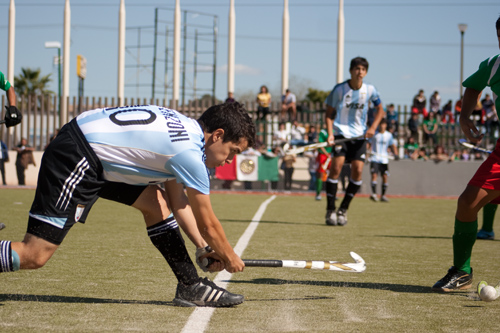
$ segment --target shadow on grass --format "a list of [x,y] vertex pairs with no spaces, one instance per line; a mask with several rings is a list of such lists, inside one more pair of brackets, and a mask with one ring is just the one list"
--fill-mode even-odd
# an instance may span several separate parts
[[416,293],[434,293],[429,286],[421,286],[397,284],[379,283],[353,282],[323,281],[304,281],[290,280],[266,278],[257,278],[259,279],[247,280],[231,280],[231,283],[244,283],[259,284],[282,285],[286,284],[305,285],[346,288],[358,288],[378,290],[387,290],[395,292]]
[[[378,237],[397,238],[403,238],[422,239],[452,239],[452,237],[438,236],[411,236],[393,235],[377,235],[374,237]],[[490,241],[500,241],[500,240],[496,239],[497,240],[487,240]],[[477,239],[479,240],[477,241],[483,241],[481,240]]]
[[452,237],[438,236],[412,236],[394,235],[377,235],[374,237],[378,237],[397,238],[404,238],[421,239],[452,239]]
[[169,301],[158,301],[136,300],[112,299],[103,298],[81,297],[66,296],[48,295],[41,295],[19,294],[0,294],[0,306],[2,305],[1,303],[8,301],[40,302],[55,303],[84,303],[107,304],[131,304],[150,305],[173,306],[173,302]]
[[[309,222],[311,223],[304,222],[284,221],[272,221],[262,220],[258,222],[260,223],[267,224],[278,224],[293,225],[297,225],[318,226],[326,226],[325,224],[319,223],[313,222],[315,223]],[[232,222],[249,223],[253,221],[251,220],[246,220],[248,219],[243,220],[235,219],[220,219],[221,222]]]

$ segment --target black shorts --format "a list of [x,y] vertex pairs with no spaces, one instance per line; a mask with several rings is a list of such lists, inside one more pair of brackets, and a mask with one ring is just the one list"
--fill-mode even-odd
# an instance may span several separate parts
[[102,178],[103,170],[102,165],[86,140],[75,120],[65,125],[44,152],[40,166],[35,197],[30,210],[27,232],[57,245],[61,243],[69,230],[76,222],[84,223],[87,216],[92,206],[98,198],[97,194],[105,182]]
[[371,173],[373,174],[377,174],[379,173],[382,177],[384,174],[389,175],[389,173],[388,164],[377,163],[375,162],[371,162],[370,169]]
[[133,204],[147,187],[147,185],[133,185],[122,183],[115,182],[111,182],[107,181],[101,189],[98,194],[99,197],[124,204],[130,206]]
[[[346,164],[356,160],[360,161],[365,162],[366,154],[366,140],[354,139],[351,141],[347,141],[339,143],[335,143],[335,144],[332,150],[332,156],[337,157],[344,156],[346,159]],[[335,140],[344,139],[344,136],[335,136]]]
[[77,222],[84,223],[89,212],[96,200],[100,197],[122,203],[130,206],[134,203],[147,186],[143,185],[139,186],[105,181],[102,177],[103,168],[95,153],[86,140],[75,120],[73,120],[62,128],[60,132],[47,148],[43,155],[38,178],[38,183],[33,203],[30,211],[27,232],[59,246],[70,229]]

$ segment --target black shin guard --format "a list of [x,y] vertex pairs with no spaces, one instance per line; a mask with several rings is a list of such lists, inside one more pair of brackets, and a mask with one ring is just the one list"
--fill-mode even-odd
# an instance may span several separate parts
[[340,209],[347,210],[349,206],[351,201],[360,188],[362,183],[362,181],[355,181],[351,179],[350,178],[349,184],[346,190],[344,198],[340,206]]
[[338,184],[338,179],[334,179],[328,178],[326,182],[326,186],[327,204],[327,210],[335,210],[336,206],[335,205],[335,201],[337,192]]
[[176,221],[174,217],[172,216],[163,221],[147,228],[148,234],[152,242],[166,260],[179,282],[186,284],[194,284],[199,278],[197,271],[188,253],[183,239]]

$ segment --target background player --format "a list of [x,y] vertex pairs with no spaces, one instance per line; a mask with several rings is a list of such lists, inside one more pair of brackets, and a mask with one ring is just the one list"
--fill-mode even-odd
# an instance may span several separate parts
[[4,74],[0,70],[0,89],[6,91],[7,99],[9,106],[5,106],[7,111],[5,115],[4,122],[8,128],[9,127],[14,126],[20,123],[22,119],[22,115],[19,111],[16,106],[17,105],[16,96],[14,88],[9,81],[5,78]]
[[[497,141],[495,149],[481,165],[472,178],[459,198],[455,218],[453,241],[453,265],[445,276],[433,285],[432,290],[446,292],[470,288],[472,284],[473,272],[470,264],[472,251],[477,235],[478,224],[477,219],[477,213],[485,205],[500,196],[500,141]],[[492,89],[494,96],[500,95],[500,53],[481,62],[477,71],[464,81],[462,85],[466,88],[464,94],[459,122],[465,137],[473,143],[479,143],[483,137],[470,118],[483,89],[488,86]],[[500,49],[500,17],[496,22],[496,33]],[[497,97],[495,103],[497,113],[500,108],[500,102]]]
[[[35,198],[30,211],[27,232],[22,242],[0,241],[0,272],[40,268],[48,261],[76,222],[84,222],[93,204],[99,196],[130,205],[143,212],[151,240],[164,256],[171,250],[172,262],[183,265],[183,253],[174,247],[179,241],[173,241],[168,229],[178,232],[174,218],[168,217],[156,191],[146,191],[144,187],[149,184],[164,184],[168,203],[180,221],[188,223],[188,228],[197,228],[199,233],[217,254],[224,268],[230,272],[243,271],[244,264],[229,244],[222,227],[211,208],[207,167],[211,168],[233,162],[233,157],[255,143],[255,128],[245,109],[239,103],[227,103],[208,108],[197,121],[186,117],[176,111],[156,106],[135,106],[92,110],[82,114],[65,126],[47,148],[42,158]],[[217,286],[207,279],[188,283],[179,283],[174,304],[186,306],[204,305],[213,306],[226,306],[243,303],[243,296],[232,294]],[[182,188],[186,188],[187,198]],[[197,252],[198,258],[204,255]],[[191,237],[196,234],[187,232]],[[156,213],[156,217],[149,216]]]
[[376,194],[377,178],[379,172],[382,178],[381,196],[380,200],[383,202],[389,202],[385,195],[388,187],[389,170],[388,165],[389,161],[388,154],[389,147],[397,158],[397,148],[392,133],[387,131],[387,121],[385,118],[381,120],[379,127],[379,132],[373,137],[369,141],[371,149],[371,163],[370,167],[371,173],[371,182],[372,194],[369,198],[373,201],[378,201],[378,198]]
[[[359,189],[362,183],[362,172],[364,164],[366,151],[366,141],[356,138],[372,138],[379,124],[385,113],[379,95],[374,86],[363,82],[368,70],[368,61],[361,57],[355,57],[350,64],[350,79],[335,86],[326,100],[327,108],[325,114],[329,144],[334,146],[332,153],[332,160],[330,172],[326,185],[327,202],[326,225],[345,225],[347,221],[347,210],[352,199]],[[345,162],[351,162],[351,177],[342,202],[337,212],[336,210],[335,201],[340,173]],[[367,130],[368,101],[373,103],[376,109],[374,121]],[[354,140],[335,145],[334,139],[351,138]]]
[[[321,200],[321,192],[323,187],[323,183],[327,176],[327,170],[329,170],[331,162],[331,153],[332,149],[331,145],[326,147],[322,147],[318,150],[317,161],[316,184],[316,195],[315,200]],[[322,129],[319,134],[318,139],[319,143],[323,142],[327,142],[328,137],[328,133],[326,129]]]

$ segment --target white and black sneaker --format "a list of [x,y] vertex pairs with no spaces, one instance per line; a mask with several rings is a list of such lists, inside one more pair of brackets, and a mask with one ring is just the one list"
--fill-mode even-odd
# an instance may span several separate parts
[[174,305],[184,307],[206,306],[209,307],[229,307],[243,303],[244,299],[244,295],[233,294],[218,286],[207,278],[200,279],[198,282],[190,285],[186,285],[180,282],[178,283],[175,297],[173,300]]
[[327,212],[325,218],[325,223],[328,225],[332,226],[336,226],[337,224],[337,215],[335,210],[327,210]]
[[378,202],[379,200],[376,194],[372,194],[370,197],[370,201],[371,200],[375,202]]

